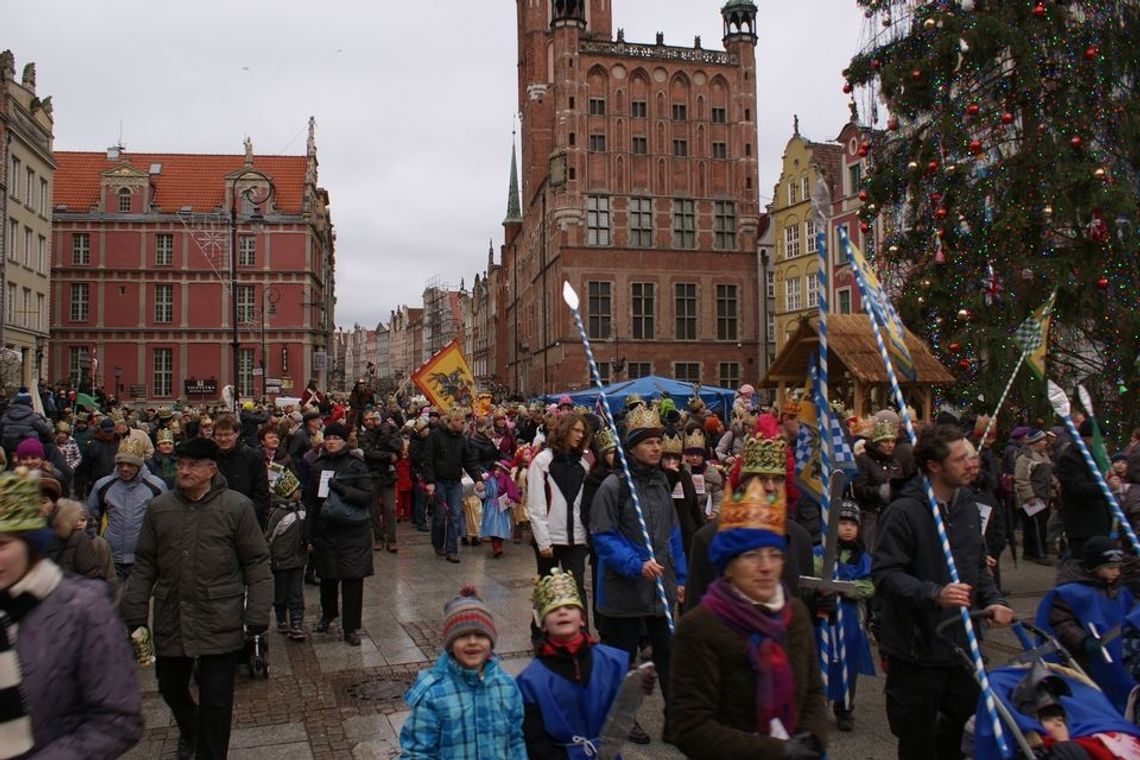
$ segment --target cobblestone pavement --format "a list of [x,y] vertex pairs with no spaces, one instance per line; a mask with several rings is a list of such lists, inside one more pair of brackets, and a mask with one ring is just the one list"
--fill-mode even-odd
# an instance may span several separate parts
[[[392,758],[399,754],[398,733],[407,713],[401,696],[419,671],[433,661],[440,647],[439,631],[443,605],[466,581],[474,584],[495,615],[500,634],[497,649],[508,672],[519,673],[530,659],[529,639],[530,593],[535,563],[529,546],[508,544],[503,558],[492,561],[487,547],[461,548],[461,565],[450,565],[434,554],[425,534],[412,531],[402,522],[400,554],[375,553],[375,575],[366,580],[362,647],[344,645],[336,623],[330,632],[298,644],[270,631],[270,678],[251,680],[243,667],[238,674],[230,757],[234,760],[303,760]],[[855,732],[833,735],[830,757],[837,760],[892,757],[894,742],[886,725],[881,678],[862,680],[858,694]],[[174,758],[178,731],[158,694],[152,669],[140,669],[147,729],[142,742],[126,757],[132,760]],[[1024,562],[1019,570],[1008,570],[1006,582],[1019,615],[1031,614],[1040,596],[1051,584],[1052,570]],[[642,708],[640,721],[655,741],[644,747],[632,746],[622,753],[626,760],[653,760],[683,757],[678,750],[661,742],[662,704],[657,692]],[[315,587],[306,586],[306,624],[311,631],[320,612]],[[1009,656],[1012,640],[998,633],[986,647],[993,657]]]

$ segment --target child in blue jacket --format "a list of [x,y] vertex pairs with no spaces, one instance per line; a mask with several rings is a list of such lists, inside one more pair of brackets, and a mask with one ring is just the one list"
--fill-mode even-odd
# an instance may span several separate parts
[[412,711],[400,730],[401,758],[408,760],[475,760],[479,758],[501,758],[505,760],[528,760],[523,735],[523,705],[520,692],[513,679],[501,669],[493,652],[497,632],[492,614],[471,586],[463,586],[459,595],[446,604],[443,626],[444,651],[430,669],[420,672],[404,698]]

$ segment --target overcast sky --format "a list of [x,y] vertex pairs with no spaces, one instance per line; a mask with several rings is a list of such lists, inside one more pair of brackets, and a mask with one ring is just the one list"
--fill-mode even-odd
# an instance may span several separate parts
[[[374,325],[402,303],[418,306],[426,279],[437,275],[453,287],[485,268],[489,241],[498,249],[506,205],[512,123],[517,110],[516,4],[507,0],[418,0],[230,1],[94,0],[21,2],[0,0],[0,47],[14,50],[18,74],[29,60],[37,63],[37,93],[53,96],[56,150],[103,150],[122,138],[128,152],[241,153],[243,137],[250,135],[256,153],[302,154],[308,115],[316,116],[321,185],[328,189],[337,237],[337,325]],[[761,203],[767,203],[796,112],[805,137],[831,140],[849,117],[840,72],[865,39],[865,19],[853,0],[758,0],[758,106]],[[666,44],[690,46],[698,33],[706,49],[721,49],[723,0],[613,0],[614,32],[621,26],[629,42],[652,42],[657,31],[664,31]]]

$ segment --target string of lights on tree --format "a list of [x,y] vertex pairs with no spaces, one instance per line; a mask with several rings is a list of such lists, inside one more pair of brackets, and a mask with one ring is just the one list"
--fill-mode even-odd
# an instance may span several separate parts
[[[1140,103],[1136,102],[1140,70],[1140,0],[930,0],[856,0],[870,20],[887,30],[853,59],[844,74],[844,92],[873,86],[890,113],[885,130],[878,130],[859,148],[869,163],[862,190],[864,232],[879,223],[885,234],[876,266],[906,283],[897,304],[907,324],[928,340],[938,355],[963,381],[944,393],[948,401],[986,408],[978,399],[995,400],[1018,356],[1011,333],[1057,287],[1050,360],[1068,381],[1091,380],[1110,404],[1118,425],[1137,422],[1140,370],[1137,349],[1140,344],[1140,212],[1137,169],[1140,165]],[[1027,403],[1048,409],[1044,396],[1025,381],[1022,396]]]

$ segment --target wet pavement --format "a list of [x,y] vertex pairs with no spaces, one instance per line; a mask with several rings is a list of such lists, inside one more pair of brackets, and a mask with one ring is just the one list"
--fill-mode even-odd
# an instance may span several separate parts
[[[517,674],[529,661],[530,596],[535,567],[530,547],[508,543],[503,558],[491,560],[489,547],[461,547],[461,564],[450,564],[434,554],[425,533],[410,531],[401,523],[400,554],[375,553],[375,575],[365,581],[362,646],[354,648],[342,642],[339,626],[300,644],[270,630],[270,678],[251,680],[244,668],[239,669],[230,757],[234,760],[318,760],[330,758],[372,759],[397,757],[399,731],[407,712],[401,697],[417,672],[432,663],[439,650],[443,604],[465,583],[473,583],[495,615],[499,633],[497,648],[506,670]],[[860,679],[854,733],[832,733],[829,757],[835,760],[893,757],[895,744],[886,723],[881,677]],[[177,730],[157,691],[152,669],[139,669],[147,726],[142,742],[126,757],[135,760],[175,757]],[[1023,561],[1020,568],[1007,570],[1005,584],[1018,615],[1031,615],[1040,597],[1052,584],[1052,569]],[[658,692],[643,705],[639,719],[654,741],[646,746],[629,746],[622,752],[626,760],[653,760],[683,757],[675,748],[661,742],[662,703]],[[988,655],[999,660],[1013,655],[1013,638],[999,630],[985,647]],[[306,626],[311,632],[319,615],[316,587],[306,586]]]

